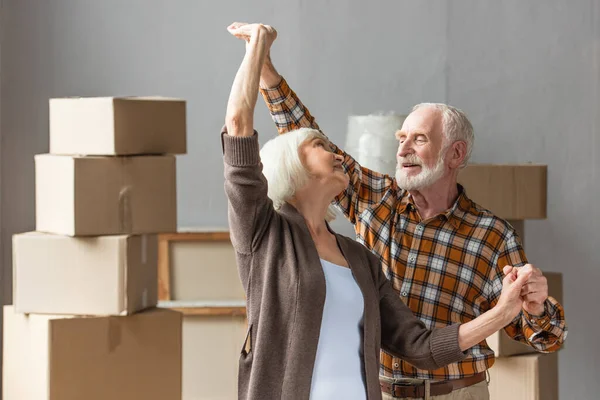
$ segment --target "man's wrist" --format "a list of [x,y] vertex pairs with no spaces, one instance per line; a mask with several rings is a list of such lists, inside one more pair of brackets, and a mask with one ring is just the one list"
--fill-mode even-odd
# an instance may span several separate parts
[[264,89],[271,89],[277,87],[281,83],[282,77],[276,70],[274,66],[271,61],[270,54],[265,59],[261,72],[260,83],[260,87]]
[[[548,329],[551,323],[552,318],[547,306],[546,301],[542,306],[543,312],[535,314],[524,309],[523,310],[523,316],[527,322],[533,329],[540,330]],[[540,311],[538,310],[530,310],[533,311]]]
[[541,318],[542,317],[546,314],[545,305],[544,303],[540,304],[539,304],[534,307],[527,307],[530,309],[528,310],[523,309],[529,316],[537,318]]
[[265,79],[261,77],[260,82],[260,88],[265,90],[269,90],[277,88],[281,82],[282,78],[281,76],[277,76],[279,77],[275,77],[272,79]]

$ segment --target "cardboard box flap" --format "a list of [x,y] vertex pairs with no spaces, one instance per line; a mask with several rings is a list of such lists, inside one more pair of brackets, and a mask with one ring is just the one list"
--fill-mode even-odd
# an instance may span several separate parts
[[157,247],[158,247],[156,235],[137,235],[127,237],[127,244],[126,248],[123,252],[127,260],[129,260],[125,276],[125,284],[126,292],[124,308],[128,313],[132,313],[138,310],[142,310],[152,306],[156,306],[158,297],[157,272]]

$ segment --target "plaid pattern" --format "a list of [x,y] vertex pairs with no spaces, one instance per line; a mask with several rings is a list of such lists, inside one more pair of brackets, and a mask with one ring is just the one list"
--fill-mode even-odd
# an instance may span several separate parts
[[[454,205],[444,213],[428,220],[421,220],[408,192],[398,187],[394,178],[362,167],[350,156],[332,144],[333,151],[344,156],[344,167],[350,177],[349,187],[336,198],[336,205],[354,225],[358,240],[380,258],[384,271],[403,300],[429,328],[441,327],[458,322],[467,322],[493,307],[501,296],[503,269],[504,265],[523,266],[527,260],[516,232],[508,223],[470,200],[462,187]],[[513,338],[530,345],[540,352],[551,352],[558,349],[566,337],[567,329],[562,306],[550,296],[545,304],[546,312],[542,318],[534,319],[524,311],[504,330]],[[469,350],[469,356],[461,362],[433,371],[420,370],[382,350],[380,374],[396,378],[438,379],[456,379],[482,372],[494,364],[494,353],[483,341]],[[260,89],[279,132],[283,133],[302,127],[319,128],[315,120],[283,79],[275,89]]]

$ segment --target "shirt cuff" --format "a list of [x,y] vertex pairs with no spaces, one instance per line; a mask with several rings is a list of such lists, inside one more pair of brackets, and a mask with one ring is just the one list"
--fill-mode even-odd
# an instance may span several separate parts
[[257,165],[260,161],[258,135],[255,129],[253,136],[228,136],[226,127],[224,126],[221,132],[222,145],[224,157],[224,162],[232,166],[240,167]]
[[278,104],[283,103],[286,99],[291,94],[291,90],[286,81],[282,76],[280,83],[276,86],[272,88],[260,88],[260,91],[265,100],[269,104]]
[[533,315],[524,310],[523,311],[523,318],[535,333],[536,332],[546,331],[552,328],[551,321],[551,317],[549,314],[549,302],[547,299],[544,304],[544,311],[542,315],[538,316]]

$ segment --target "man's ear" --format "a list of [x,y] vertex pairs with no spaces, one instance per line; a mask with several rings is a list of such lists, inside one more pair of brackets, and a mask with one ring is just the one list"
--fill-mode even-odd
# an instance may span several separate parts
[[450,150],[448,152],[447,157],[449,166],[453,169],[459,168],[463,163],[467,155],[467,145],[465,141],[455,141],[451,146]]

